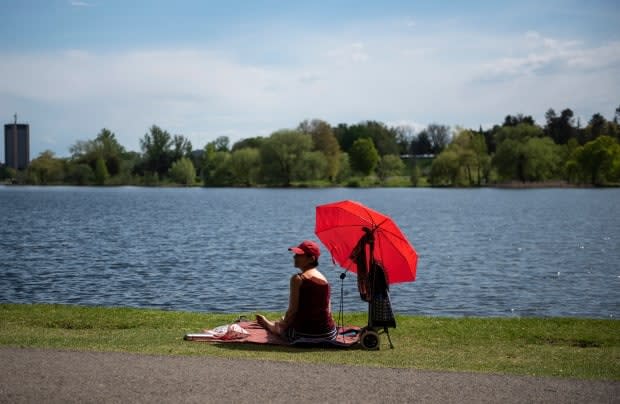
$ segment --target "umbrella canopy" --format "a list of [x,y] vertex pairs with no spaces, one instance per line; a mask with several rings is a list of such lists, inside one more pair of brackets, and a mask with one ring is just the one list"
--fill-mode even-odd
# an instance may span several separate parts
[[383,267],[389,284],[414,281],[416,276],[417,254],[413,247],[392,219],[385,215],[354,201],[345,200],[316,207],[316,222],[315,233],[330,252],[334,261],[347,270],[358,273],[358,265],[353,253],[363,237],[371,235],[374,241],[372,251],[372,259]]

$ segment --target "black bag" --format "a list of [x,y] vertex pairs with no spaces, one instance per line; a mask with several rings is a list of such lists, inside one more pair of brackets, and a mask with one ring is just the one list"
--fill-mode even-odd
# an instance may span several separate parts
[[383,268],[376,262],[371,269],[369,276],[372,285],[371,294],[371,298],[369,302],[369,327],[386,327],[395,328],[396,324],[390,301],[388,285]]

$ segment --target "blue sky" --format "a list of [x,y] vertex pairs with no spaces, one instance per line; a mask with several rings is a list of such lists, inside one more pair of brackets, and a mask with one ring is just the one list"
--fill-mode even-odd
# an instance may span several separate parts
[[[232,142],[252,136],[266,136],[279,129],[296,127],[303,119],[320,118],[334,125],[375,119],[390,126],[408,125],[418,130],[431,123],[476,128],[501,123],[507,114],[526,113],[542,125],[545,110],[571,108],[584,124],[597,111],[610,120],[620,101],[620,6],[617,1],[321,1],[303,2],[281,1],[4,0],[0,4],[0,115],[6,124],[12,122],[14,113],[31,127],[31,158],[48,149],[63,157],[77,141],[93,139],[103,127],[112,130],[125,148],[139,152],[139,141],[153,123],[170,132],[188,137],[196,149],[220,136],[228,136]],[[0,142],[0,160],[4,160],[4,142]]]

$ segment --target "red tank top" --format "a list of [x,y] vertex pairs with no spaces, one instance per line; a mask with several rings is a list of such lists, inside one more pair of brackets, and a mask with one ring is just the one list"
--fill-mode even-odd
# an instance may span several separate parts
[[330,310],[330,287],[328,283],[316,278],[306,279],[302,279],[299,292],[299,303],[297,312],[292,326],[296,333],[319,337],[328,334],[333,331],[335,325]]

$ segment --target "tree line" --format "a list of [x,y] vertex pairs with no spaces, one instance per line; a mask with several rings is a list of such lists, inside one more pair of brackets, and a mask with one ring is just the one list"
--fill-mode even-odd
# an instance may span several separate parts
[[165,185],[170,184],[216,186],[325,186],[334,185],[357,186],[482,186],[510,182],[531,182],[562,181],[573,184],[616,185],[620,184],[620,105],[610,122],[596,112],[584,127],[569,108],[557,113],[552,109],[547,110],[545,125],[538,125],[532,117],[520,114],[506,116],[504,122],[489,129],[468,129],[432,123],[417,133],[409,126],[390,127],[378,121],[366,121],[351,125],[341,124],[334,126],[320,119],[306,120],[293,129],[279,130],[265,137],[259,136],[243,139],[231,145],[228,137],[222,136],[196,150],[184,135],[174,135],[153,124],[140,140],[140,152],[129,151],[119,143],[114,133],[105,127],[93,139],[77,141],[70,149],[70,158],[58,158],[49,150],[32,160],[28,168],[20,172],[7,167],[0,168],[0,179],[27,184],[118,185]]

